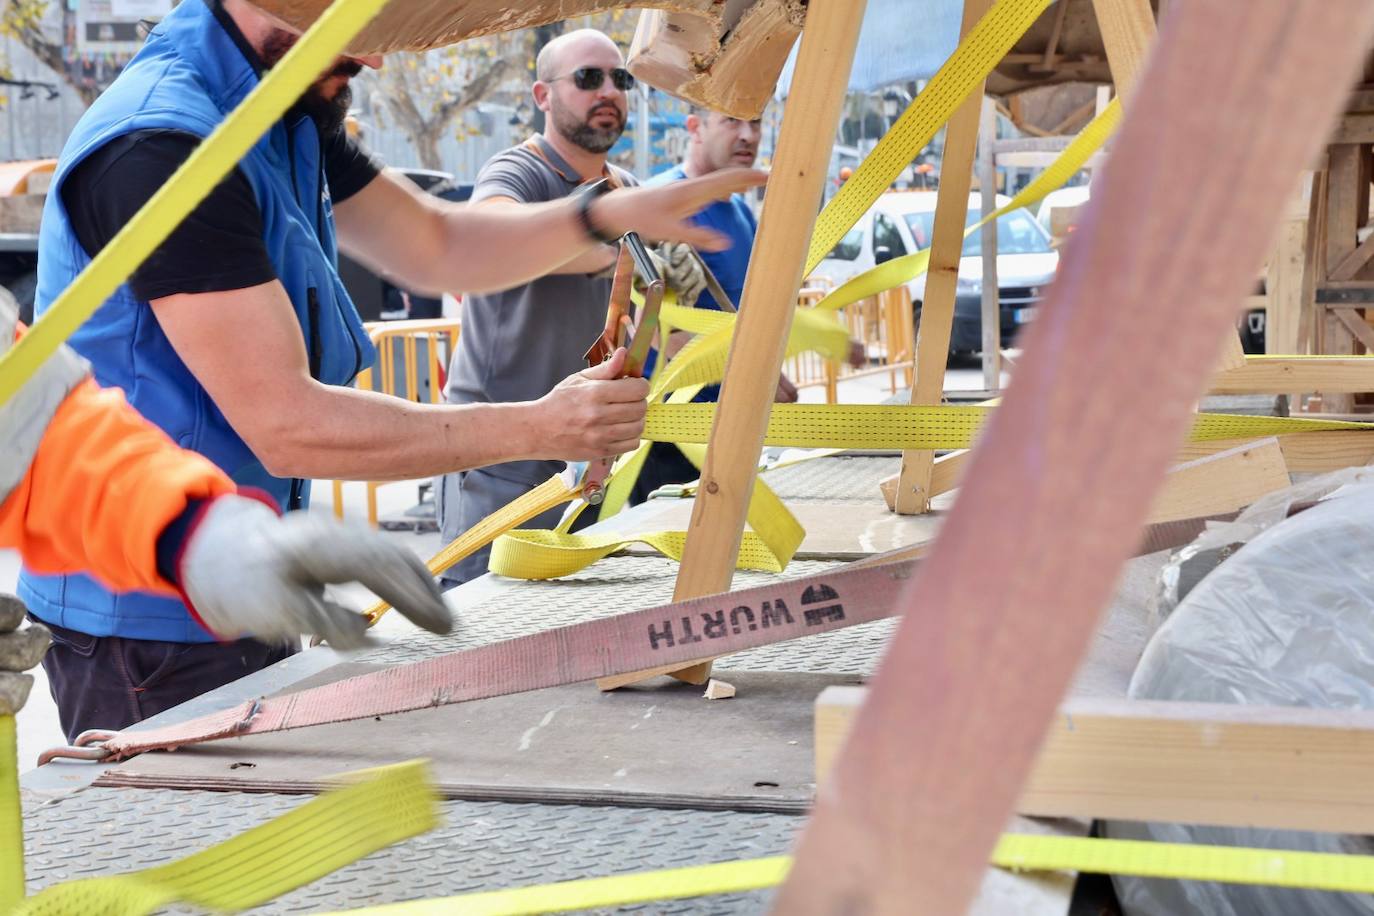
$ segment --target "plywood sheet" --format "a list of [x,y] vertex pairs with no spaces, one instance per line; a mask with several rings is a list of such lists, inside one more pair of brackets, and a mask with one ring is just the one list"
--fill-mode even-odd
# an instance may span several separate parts
[[[794,673],[726,671],[717,675],[739,689],[735,699],[707,701],[701,687],[655,680],[649,686],[602,694],[583,683],[377,719],[211,743],[168,754],[145,754],[111,768],[98,784],[277,792],[317,792],[328,776],[420,757],[430,758],[440,792],[450,798],[561,802],[801,813],[809,807],[813,793],[812,706],[821,689],[834,684],[858,684],[855,676]],[[295,687],[303,688],[377,670],[380,666],[345,663]]]

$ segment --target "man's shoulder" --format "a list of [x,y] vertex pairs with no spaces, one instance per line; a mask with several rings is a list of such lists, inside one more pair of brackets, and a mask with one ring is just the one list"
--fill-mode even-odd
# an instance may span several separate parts
[[660,186],[684,179],[688,177],[680,164],[652,176],[645,182],[645,186]]

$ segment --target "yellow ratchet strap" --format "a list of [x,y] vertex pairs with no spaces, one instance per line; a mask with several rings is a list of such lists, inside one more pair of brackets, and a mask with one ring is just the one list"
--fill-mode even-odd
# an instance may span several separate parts
[[[1084,128],[1047,169],[1011,199],[1009,203],[966,228],[965,239],[989,222],[1015,210],[1033,205],[1061,186],[1083,167],[1091,156],[1101,149],[1120,123],[1122,115],[1119,99],[1115,99]],[[929,265],[930,249],[926,248],[888,261],[852,278],[816,303],[814,310],[837,310],[852,303],[908,282],[925,273]]]
[[[804,448],[949,449],[969,448],[993,407],[962,406],[778,404],[771,411],[765,444]],[[1214,441],[1340,430],[1364,430],[1374,432],[1374,425],[1364,423],[1205,413],[1197,415],[1190,437],[1191,441]],[[650,405],[643,438],[680,444],[708,442],[716,404],[706,403]]]
[[[489,566],[491,572],[512,578],[547,579],[569,575],[633,543],[646,543],[675,561],[680,561],[686,538],[686,531],[665,531],[648,533],[585,535],[569,534],[561,531],[519,530],[503,535],[493,545]],[[805,530],[771,489],[758,480],[751,495],[747,518],[752,530],[744,532],[736,568],[782,573],[805,537]],[[699,469],[704,460],[705,446],[679,443],[679,448]]]
[[[915,279],[928,270],[930,252],[928,248],[892,260],[857,275],[810,307],[797,309],[787,356],[813,349],[834,362],[845,358],[848,338],[844,328],[825,314]],[[711,383],[723,377],[726,356],[737,315],[675,307],[665,311],[677,326],[701,335],[672,361],[661,383],[666,391],[684,384]],[[1108,140],[1119,124],[1123,113],[1118,100],[1114,100],[1086,126],[1052,164],[1004,206],[966,228],[965,238],[991,221],[1017,209],[1033,205],[1068,181]],[[842,209],[835,214],[849,225],[855,223],[865,210]],[[870,156],[889,154],[880,143]],[[856,198],[851,204],[872,204]]]
[[[992,865],[1016,872],[1065,871],[1309,889],[1351,893],[1374,893],[1374,856],[1299,852],[1280,850],[1016,834],[1004,834],[991,856]],[[739,893],[778,886],[785,880],[793,862],[790,856],[780,856],[579,880],[348,910],[344,912],[372,916],[423,916],[458,913],[468,916],[505,916],[585,910],[658,901]]]
[[78,880],[56,885],[20,902],[13,916],[82,916],[96,912],[108,916],[141,916],[180,901],[215,910],[238,910],[257,906],[335,871],[389,845],[430,830],[439,824],[437,798],[423,760],[370,770],[367,779],[321,795],[290,812],[203,851],[166,865],[124,875]]
[[14,715],[2,715],[0,719],[0,913],[6,913],[23,898],[25,881],[22,815],[19,796],[16,721]]
[[351,39],[383,8],[387,0],[336,0],[285,56],[154,195],[63,292],[28,333],[0,357],[0,405],[5,404],[61,344],[129,277],[230,171],[242,157],[296,101],[319,74],[329,68]]
[[1052,0],[999,0],[972,29],[922,91],[821,212],[811,240],[804,275],[810,274],[857,221],[910,163],[915,153],[927,145],[956,109],[985,78],[1048,6]]

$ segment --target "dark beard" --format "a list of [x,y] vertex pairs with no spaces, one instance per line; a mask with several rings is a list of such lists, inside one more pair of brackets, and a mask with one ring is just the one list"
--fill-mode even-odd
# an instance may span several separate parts
[[[311,117],[322,137],[330,137],[342,128],[352,102],[351,88],[346,84],[331,99],[323,94],[322,85],[326,80],[339,76],[355,77],[362,69],[358,62],[340,59],[335,66],[318,81],[311,85],[291,109],[291,113]],[[278,63],[298,40],[297,36],[283,30],[273,30],[265,39],[260,53],[265,68],[270,69]]]
[[346,85],[331,99],[324,96],[318,86],[312,85],[298,101],[292,110],[304,114],[313,120],[322,137],[331,137],[343,127],[352,102],[351,88]]
[[[554,125],[565,139],[582,149],[595,154],[606,153],[619,139],[625,130],[623,122],[612,128],[602,129],[593,127],[585,121],[573,121],[562,112],[554,112]],[[589,120],[595,112],[588,112]]]

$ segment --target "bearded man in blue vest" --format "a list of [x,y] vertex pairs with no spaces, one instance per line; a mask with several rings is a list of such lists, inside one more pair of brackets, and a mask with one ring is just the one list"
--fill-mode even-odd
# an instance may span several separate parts
[[[685,220],[702,205],[763,181],[749,169],[668,189],[626,189],[494,212],[438,201],[384,168],[343,131],[351,76],[383,62],[375,57],[341,57],[242,159],[238,166],[70,340],[103,385],[122,387],[133,406],[181,445],[209,457],[240,486],[263,491],[285,511],[306,507],[311,478],[409,479],[518,459],[584,459],[623,452],[639,444],[648,389],[641,379],[618,379],[624,355],[568,378],[538,401],[507,404],[424,405],[345,387],[376,355],[336,270],[338,247],[407,288],[432,293],[505,289],[578,259],[604,261],[603,244],[629,230],[718,249],[726,240]],[[184,0],[153,29],[145,46],[77,124],[60,157],[42,220],[37,308],[40,315],[191,152],[287,52],[300,36],[244,0]],[[250,641],[218,643],[181,601],[140,593],[113,593],[85,575],[39,576],[25,570],[18,589],[33,615],[53,628],[54,644],[44,663],[66,729],[120,728],[273,663],[296,649]],[[169,544],[183,541],[173,524]],[[197,523],[190,509],[181,527]]]

